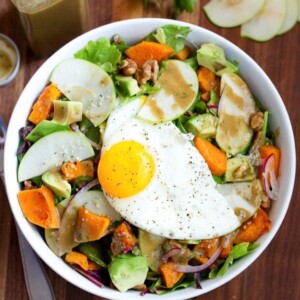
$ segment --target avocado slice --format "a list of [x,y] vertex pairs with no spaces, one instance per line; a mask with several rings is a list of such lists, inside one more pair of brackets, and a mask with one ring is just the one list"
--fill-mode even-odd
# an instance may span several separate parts
[[51,169],[42,175],[42,179],[43,183],[51,189],[57,196],[66,198],[70,197],[71,193],[71,186],[58,169]]
[[216,130],[218,122],[218,118],[209,113],[205,113],[207,114],[201,114],[193,117],[188,120],[185,125],[186,130],[191,133],[204,139],[209,139],[214,138],[216,134]]
[[136,286],[144,283],[148,272],[148,268],[147,259],[145,256],[137,256],[130,254],[121,254],[112,260],[108,267],[109,274],[111,279],[113,283],[119,291],[124,292]]
[[66,124],[68,125],[82,120],[83,110],[83,105],[81,102],[69,101],[54,100],[53,102],[54,106],[54,112],[53,121],[62,124]]
[[199,65],[205,67],[210,70],[217,75],[220,76],[225,73],[230,72],[235,73],[238,71],[238,67],[232,63],[226,60],[224,49],[212,43],[205,43],[201,45],[201,46],[197,51],[197,60]]
[[69,130],[69,126],[64,124],[60,124],[52,121],[47,120],[43,120],[26,136],[26,140],[33,142],[35,142],[41,138],[47,135],[58,131]]
[[130,97],[135,95],[140,92],[140,89],[138,85],[137,80],[130,76],[126,76],[118,75],[116,77],[115,75],[116,83],[120,89],[125,95]]
[[255,179],[256,175],[255,171],[253,167],[248,160],[242,157],[238,156],[237,156],[227,160],[227,170],[226,170],[224,178],[226,182],[234,182],[251,181]]

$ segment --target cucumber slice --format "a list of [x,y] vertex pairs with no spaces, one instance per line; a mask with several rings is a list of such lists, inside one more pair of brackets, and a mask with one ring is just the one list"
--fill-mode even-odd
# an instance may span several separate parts
[[29,148],[20,163],[18,171],[18,178],[19,182],[39,176],[49,170],[59,166],[66,161],[80,161],[88,158],[94,155],[92,147],[85,137],[74,132],[70,131],[60,131],[48,135],[40,139]]
[[286,13],[284,21],[278,33],[277,34],[279,35],[284,33],[292,29],[297,22],[298,14],[298,5],[297,1],[299,0],[286,0]]
[[108,74],[101,68],[97,65],[84,60],[72,58],[73,59],[68,59],[60,63],[54,70],[50,77],[50,81],[56,84],[63,94],[71,100],[74,101],[79,101],[83,103],[83,114],[96,126],[102,123],[108,116],[113,109],[116,97],[114,85],[112,80]]
[[163,252],[161,247],[166,238],[154,235],[148,232],[141,229],[139,229],[138,232],[139,247],[143,255],[145,255],[147,258],[148,265],[151,270],[157,273],[159,273],[159,269],[162,263],[162,256]]
[[217,0],[212,0],[204,6],[204,10],[207,16],[211,22],[218,26],[223,27],[234,27],[242,24],[250,20],[260,11],[264,4],[265,0],[221,0],[223,1]]
[[249,22],[245,23],[241,26],[241,36],[249,38],[258,41],[265,41],[269,40],[275,36],[276,36],[282,26],[285,18],[286,12],[286,0],[266,0],[266,1],[263,7],[254,18],[252,18]]
[[219,104],[219,111],[218,109],[219,120],[216,133],[216,141],[221,149],[230,154],[234,155],[240,152],[247,147],[251,140],[253,135],[253,131],[249,125],[250,115],[256,112],[256,106],[250,91],[245,82],[237,75],[233,73],[224,73],[221,78],[221,96]]
[[155,85],[161,89],[158,92],[148,96],[143,106],[137,115],[139,118],[152,123],[159,123],[173,120],[184,114],[192,105],[196,98],[198,90],[198,81],[196,73],[189,65],[182,61],[176,60],[168,60],[163,71]]
[[260,206],[261,203],[265,196],[264,195],[263,187],[258,179],[256,179],[250,182],[242,182],[225,184],[217,186],[217,190],[225,197],[233,209],[235,213],[238,217],[241,223],[246,221],[253,216],[256,211]]

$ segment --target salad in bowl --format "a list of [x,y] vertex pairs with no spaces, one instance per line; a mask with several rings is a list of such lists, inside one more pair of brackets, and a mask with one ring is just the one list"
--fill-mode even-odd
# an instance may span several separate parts
[[[263,90],[255,87],[255,77],[244,76],[247,63],[261,72],[253,61],[248,61],[235,49],[231,52],[226,42],[211,33],[188,24],[169,20],[157,20],[156,25],[146,22],[148,28],[133,38],[114,24],[108,25],[109,31],[92,31],[68,44],[46,62],[46,73],[34,88],[34,96],[25,117],[18,123],[19,141],[15,148],[16,172],[14,176],[19,187],[13,198],[22,222],[37,234],[32,240],[37,238],[49,255],[41,255],[50,266],[59,263],[67,273],[57,271],[69,281],[72,274],[76,274],[71,281],[96,295],[121,299],[128,293],[137,297],[148,294],[183,298],[198,295],[224,283],[249,264],[261,253],[277,230],[282,219],[273,220],[272,213],[285,213],[288,203],[278,205],[282,194],[282,166],[284,159],[281,138],[275,131],[276,105],[274,109],[264,100]],[[28,92],[34,84],[34,77],[27,87]],[[85,276],[84,287],[78,281]]]

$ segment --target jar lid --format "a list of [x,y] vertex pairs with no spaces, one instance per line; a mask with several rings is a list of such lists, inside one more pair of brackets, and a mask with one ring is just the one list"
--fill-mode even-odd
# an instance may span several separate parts
[[3,86],[11,82],[16,76],[19,70],[20,64],[20,53],[18,48],[15,43],[12,39],[5,35],[0,33],[0,86]]

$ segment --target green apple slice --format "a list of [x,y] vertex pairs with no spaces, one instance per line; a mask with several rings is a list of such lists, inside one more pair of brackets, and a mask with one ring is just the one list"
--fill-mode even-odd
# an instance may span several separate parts
[[244,222],[251,218],[260,206],[264,198],[264,192],[261,183],[258,179],[254,179],[256,180],[246,182],[232,183],[227,184],[217,185],[217,190],[225,197],[239,219],[242,224]]
[[218,26],[223,27],[234,27],[242,24],[250,20],[260,11],[265,1],[266,0],[212,0],[204,6],[204,10],[211,22]]
[[54,70],[50,78],[51,82],[56,83],[58,87],[66,97],[73,101],[79,101],[83,103],[83,114],[96,126],[102,123],[108,116],[113,109],[116,97],[114,85],[112,80],[108,74],[101,68],[95,64],[81,59],[71,58],[73,59],[68,59],[60,63]]
[[157,123],[174,120],[186,112],[193,104],[196,98],[198,90],[198,80],[196,72],[187,64],[185,62],[177,60],[167,60],[163,71],[155,85],[160,88],[158,92],[148,96],[143,106],[137,115],[139,118],[152,123]]
[[284,21],[278,33],[277,34],[279,35],[284,33],[292,29],[297,22],[298,14],[298,5],[297,1],[299,0],[286,0],[286,13]]
[[233,73],[224,73],[221,78],[221,95],[218,112],[219,120],[216,132],[216,141],[221,149],[230,154],[234,155],[240,152],[248,146],[253,136],[253,131],[249,125],[250,119],[250,115],[256,112],[256,106],[251,93],[245,82],[237,75]]
[[19,182],[39,176],[49,170],[59,166],[66,161],[80,161],[88,158],[94,155],[92,147],[85,137],[72,131],[60,131],[48,135],[40,139],[29,148],[20,163],[18,171],[18,178]]
[[244,23],[241,27],[241,36],[249,38],[258,41],[265,41],[269,40],[275,36],[276,36],[282,26],[285,18],[286,12],[286,0],[266,0],[266,1],[263,7],[256,16],[249,21],[250,22]]
[[71,251],[73,248],[79,244],[74,238],[75,227],[74,224],[76,223],[78,212],[78,207],[84,207],[90,211],[96,214],[104,216],[110,217],[112,221],[120,220],[121,218],[119,214],[110,206],[102,191],[96,190],[92,190],[81,193],[80,197],[75,195],[73,199],[69,203],[62,217],[61,221],[61,225],[57,232],[56,241],[57,241],[56,250],[57,253],[63,253]]

